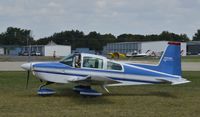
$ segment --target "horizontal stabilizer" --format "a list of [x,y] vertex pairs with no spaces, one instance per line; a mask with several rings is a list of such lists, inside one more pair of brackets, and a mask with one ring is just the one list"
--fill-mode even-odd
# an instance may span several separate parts
[[173,82],[172,85],[176,85],[183,84],[191,82],[191,81],[184,79],[184,80]]
[[162,81],[172,83],[170,84],[175,85],[182,84],[189,83],[190,81],[183,78],[176,79],[172,78],[165,78],[161,77],[156,80],[161,80]]

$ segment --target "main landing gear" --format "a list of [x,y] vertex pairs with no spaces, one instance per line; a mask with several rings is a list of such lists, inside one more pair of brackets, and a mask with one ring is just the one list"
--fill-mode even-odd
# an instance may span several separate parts
[[101,96],[103,94],[101,93],[100,93],[95,90],[91,89],[91,87],[89,86],[77,85],[79,86],[75,86],[73,89],[73,90],[81,95],[86,96],[96,96],[94,97],[98,96]]
[[[77,87],[76,85],[73,89],[73,90],[81,95],[86,96],[94,97],[101,96],[102,94],[102,93],[95,91],[97,90],[91,89],[91,86],[87,86],[79,85]],[[43,96],[48,96],[52,95],[56,93],[53,89],[45,88],[44,87],[48,85],[53,84],[53,82],[46,82],[46,83],[41,85],[38,90],[37,93],[38,95]]]
[[40,86],[37,92],[38,95],[43,96],[48,96],[52,95],[56,93],[53,89],[45,88],[44,87],[48,85],[53,84],[52,82],[46,82],[46,83]]

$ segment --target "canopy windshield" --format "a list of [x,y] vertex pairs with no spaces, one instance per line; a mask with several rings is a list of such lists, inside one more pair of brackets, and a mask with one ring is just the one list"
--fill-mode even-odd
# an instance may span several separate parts
[[60,60],[61,63],[74,67],[77,67],[77,64],[79,64],[78,61],[79,63],[81,58],[80,54],[76,53],[75,54],[71,54],[67,56]]

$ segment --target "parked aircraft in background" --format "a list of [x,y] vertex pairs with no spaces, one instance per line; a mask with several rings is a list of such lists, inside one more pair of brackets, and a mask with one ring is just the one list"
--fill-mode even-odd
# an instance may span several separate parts
[[166,50],[162,56],[158,65],[137,64],[133,64],[117,62],[113,60],[110,60],[105,57],[97,55],[88,54],[82,53],[78,53],[72,54],[64,58],[58,62],[34,62],[26,63],[21,66],[24,69],[28,71],[27,80],[27,84],[28,86],[29,75],[31,71],[38,79],[46,83],[39,87],[38,94],[41,95],[47,95],[55,93],[54,90],[50,89],[44,88],[44,86],[54,83],[60,83],[62,84],[73,83],[77,85],[72,89],[82,95],[98,96],[103,94],[91,88],[94,84],[100,86],[108,92],[107,87],[112,86],[117,86],[138,85],[155,84],[166,83],[170,83],[173,85],[186,83],[190,82],[182,77],[181,65],[180,46],[180,42],[169,42]]
[[112,52],[114,53],[108,53],[110,59],[111,58],[126,58],[126,55],[122,53],[116,52]]
[[128,52],[126,55],[126,57],[142,57],[151,56],[152,55],[152,51],[151,50],[147,50],[147,52],[145,53],[140,53],[137,51],[132,52]]

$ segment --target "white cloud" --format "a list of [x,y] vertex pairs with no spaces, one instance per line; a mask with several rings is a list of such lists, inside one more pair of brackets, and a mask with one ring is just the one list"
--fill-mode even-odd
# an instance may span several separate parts
[[53,2],[49,2],[47,6],[52,7],[60,7],[60,4]]
[[63,30],[78,29],[87,32],[94,30],[104,33],[113,33],[117,35],[123,33],[139,33],[143,34],[150,33],[159,33],[164,30],[168,30],[177,33],[187,33],[191,37],[195,33],[197,29],[200,24],[200,16],[198,15],[200,10],[199,6],[200,4],[200,0],[194,0],[190,1],[186,0],[156,0],[152,1],[148,0],[80,0],[40,0],[39,2],[34,0],[19,0],[15,1],[11,0],[0,0],[0,31],[4,31],[8,26],[18,26],[24,28],[32,29],[36,37],[40,37],[47,36],[59,31]]
[[97,0],[96,3],[97,7],[102,8],[106,7],[107,3],[106,0]]

